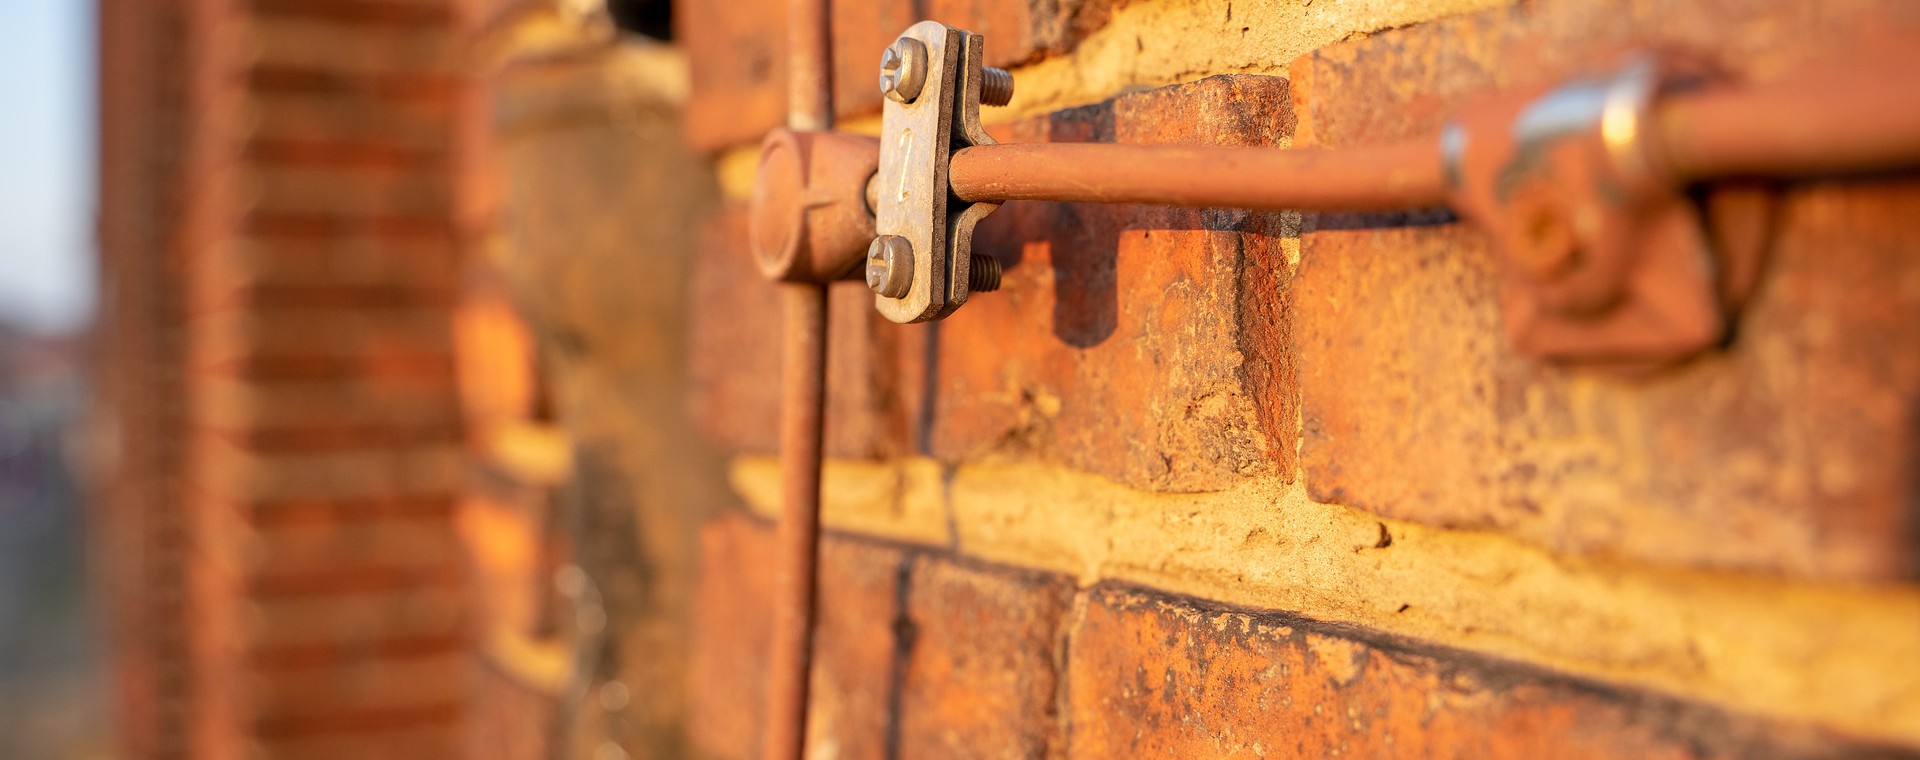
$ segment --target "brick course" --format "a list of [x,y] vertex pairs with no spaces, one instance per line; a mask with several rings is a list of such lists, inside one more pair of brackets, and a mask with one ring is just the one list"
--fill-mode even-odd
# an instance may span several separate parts
[[[1655,693],[1571,678],[1513,663],[1277,613],[1237,609],[1110,582],[1079,590],[1064,576],[972,563],[942,551],[910,551],[853,536],[832,535],[824,546],[810,746],[846,757],[1233,757],[1686,758],[1915,757],[1920,751],[1856,740],[1792,721],[1729,712]],[[711,521],[705,530],[693,721],[698,751],[716,759],[756,757],[770,594],[772,526],[730,514]]]

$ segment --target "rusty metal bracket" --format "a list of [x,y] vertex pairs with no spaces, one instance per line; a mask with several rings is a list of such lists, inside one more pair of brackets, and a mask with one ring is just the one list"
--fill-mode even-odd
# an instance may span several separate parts
[[864,189],[875,173],[879,145],[874,138],[831,131],[796,131],[777,127],[763,141],[749,215],[750,247],[761,272],[771,280],[793,283],[825,283],[852,278],[874,233],[873,220]]
[[1634,370],[1670,363],[1716,345],[1727,332],[1731,315],[1752,288],[1765,246],[1770,195],[1751,185],[1716,188],[1697,199],[1667,171],[1651,140],[1656,108],[1662,96],[1724,84],[1700,67],[1640,54],[1608,74],[1572,80],[1539,94],[1504,97],[1470,109],[1446,127],[1440,139],[1450,206],[1487,232],[1503,255],[1501,308],[1507,333],[1520,353],[1556,361]]
[[910,26],[887,52],[881,83],[888,96],[884,106],[878,172],[874,181],[875,240],[869,250],[867,274],[877,310],[892,322],[908,323],[942,319],[964,304],[973,290],[989,290],[998,285],[997,261],[977,261],[970,251],[974,226],[1000,205],[994,202],[970,203],[951,197],[947,169],[954,149],[995,143],[980,126],[978,112],[987,71],[982,68],[982,36],[930,20]]

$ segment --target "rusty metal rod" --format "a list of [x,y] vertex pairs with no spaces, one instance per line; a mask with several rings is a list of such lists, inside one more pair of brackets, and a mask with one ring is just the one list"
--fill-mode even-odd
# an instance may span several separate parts
[[1438,138],[1375,147],[1329,150],[1202,146],[1155,146],[1083,143],[1061,144],[1011,144],[968,147],[952,154],[949,180],[956,196],[967,201],[1044,200],[1283,210],[1287,209],[1374,210],[1443,205],[1446,197]]
[[[1174,146],[1074,143],[1009,144],[968,147],[951,155],[950,184],[956,197],[971,202],[1021,200],[1128,203],[1263,210],[1372,210],[1440,206],[1447,202],[1439,136],[1373,147],[1297,150],[1250,147]],[[1920,56],[1908,52],[1889,60],[1854,61],[1772,84],[1669,96],[1656,107],[1649,137],[1659,167],[1675,183],[1742,177],[1799,178],[1920,166],[1920,77],[1911,76]]]
[[831,0],[790,0],[788,24],[789,65],[788,82],[788,127],[796,131],[824,131],[832,128],[834,116],[832,107],[831,70]]
[[1670,98],[1656,109],[1653,142],[1671,177],[1684,182],[1729,178],[1798,178],[1920,166],[1920,77],[1915,74],[1920,55],[1907,55],[1908,65],[1855,64],[1760,87],[1719,90]]
[[[783,505],[777,532],[778,554],[770,647],[766,721],[762,757],[766,760],[800,760],[804,757],[817,591],[816,587],[826,370],[828,290],[824,283],[790,283],[782,286],[785,309],[782,408],[780,424],[780,449]],[[830,0],[791,0],[789,7],[789,128],[803,131],[824,131],[832,128]]]
[[767,760],[798,760],[804,751],[815,602],[826,360],[826,286],[813,284],[784,285],[785,334],[780,445],[783,505],[777,531],[778,552],[768,686],[768,707],[763,757]]

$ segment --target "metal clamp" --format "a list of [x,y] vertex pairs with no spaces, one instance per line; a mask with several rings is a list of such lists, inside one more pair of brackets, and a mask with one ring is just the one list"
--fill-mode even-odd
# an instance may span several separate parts
[[1764,248],[1769,195],[1750,186],[1725,186],[1709,190],[1702,205],[1668,171],[1651,136],[1655,107],[1663,93],[1714,85],[1703,69],[1641,55],[1605,76],[1576,80],[1531,97],[1505,98],[1471,110],[1445,128],[1441,140],[1450,205],[1489,233],[1505,261],[1501,282],[1502,310],[1507,331],[1520,353],[1556,360],[1631,368],[1655,366],[1687,357],[1724,339],[1730,317],[1751,288]]
[[912,25],[883,55],[880,85],[885,96],[879,163],[870,198],[874,206],[877,236],[869,248],[866,272],[878,312],[898,324],[942,319],[966,302],[972,292],[997,289],[999,277],[998,260],[970,254],[974,225],[998,207],[999,203],[968,203],[951,197],[948,176],[949,159],[954,149],[995,143],[979,125],[978,111],[985,90],[989,104],[1004,104],[1011,97],[1012,79],[1006,71],[982,68],[982,36],[931,20]]

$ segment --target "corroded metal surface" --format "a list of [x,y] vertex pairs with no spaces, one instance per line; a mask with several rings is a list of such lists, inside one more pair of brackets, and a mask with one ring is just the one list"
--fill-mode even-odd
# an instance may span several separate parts
[[[978,111],[986,74],[981,65],[983,41],[979,35],[928,20],[907,29],[902,38],[917,41],[926,52],[924,82],[913,99],[887,101],[884,107],[879,169],[875,183],[877,233],[902,239],[912,249],[911,284],[902,296],[875,293],[876,308],[891,321],[909,323],[943,318],[965,303],[970,293],[971,239],[976,224],[999,205],[995,203],[955,203],[948,191],[948,166],[953,149],[994,143],[979,124]],[[1010,92],[1011,84],[1004,83],[995,90]]]
[[[1500,286],[1502,321],[1508,338],[1521,354],[1549,360],[1637,368],[1667,364],[1717,344],[1729,323],[1718,283],[1722,248],[1707,234],[1701,208],[1678,183],[1654,170],[1645,137],[1661,92],[1684,86],[1705,86],[1694,77],[1677,76],[1675,66],[1638,56],[1610,74],[1575,79],[1540,93],[1504,97],[1469,109],[1442,132],[1451,206],[1489,235],[1503,262]],[[1764,216],[1743,214],[1725,225],[1731,230],[1765,220]],[[1741,260],[1757,258],[1758,248],[1741,251]],[[1741,241],[1758,242],[1758,235],[1735,235]]]
[[[782,459],[783,509],[779,527],[779,559],[770,651],[767,726],[763,755],[768,760],[798,760],[804,754],[815,613],[821,466],[824,417],[828,299],[826,285],[800,281],[783,287],[786,307],[780,431]],[[832,127],[830,0],[792,0],[789,4],[789,128],[796,131],[824,131]]]
[[751,205],[751,240],[754,257],[763,275],[776,281],[822,283],[853,277],[874,234],[873,217],[866,204],[865,189],[877,166],[878,142],[874,138],[835,132],[798,132],[778,128],[764,140]]
[[954,153],[949,171],[952,190],[959,199],[975,201],[1042,200],[1278,210],[1309,209],[1344,210],[1393,209],[1442,205],[1445,199],[1439,152],[1430,139],[1392,145],[1335,151],[1186,145],[1162,146],[1104,144],[1012,144],[969,147]]

